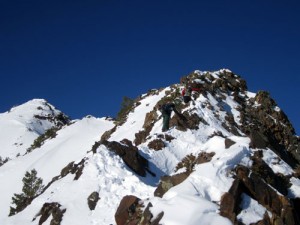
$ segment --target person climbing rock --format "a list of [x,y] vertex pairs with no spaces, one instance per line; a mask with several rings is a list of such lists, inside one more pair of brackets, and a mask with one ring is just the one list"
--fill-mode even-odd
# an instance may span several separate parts
[[191,87],[187,87],[186,89],[185,87],[182,91],[182,94],[184,103],[186,103],[186,104],[190,102],[191,101],[191,97],[192,89]]
[[169,123],[172,111],[174,111],[178,116],[183,117],[183,115],[179,113],[175,107],[175,104],[173,103],[165,103],[167,104],[159,105],[159,110],[161,111],[163,119],[163,123],[162,130],[164,132],[168,130],[169,130]]

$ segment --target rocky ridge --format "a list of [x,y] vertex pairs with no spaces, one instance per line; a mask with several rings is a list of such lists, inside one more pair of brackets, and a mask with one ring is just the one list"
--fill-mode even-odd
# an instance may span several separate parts
[[[220,121],[220,127],[210,135],[223,137],[227,148],[236,143],[229,138],[231,135],[249,138],[250,142],[248,148],[252,163],[250,167],[238,164],[230,171],[233,182],[229,190],[222,195],[219,205],[221,215],[230,219],[233,224],[244,224],[237,216],[241,211],[241,203],[243,194],[249,195],[270,212],[265,214],[263,219],[254,224],[300,224],[299,198],[293,198],[289,192],[291,178],[299,178],[300,155],[299,150],[299,137],[295,135],[295,130],[285,114],[277,105],[267,92],[261,91],[256,94],[248,92],[246,83],[242,78],[228,70],[222,70],[217,72],[203,72],[197,71],[181,79],[183,83],[186,79],[195,87],[201,89],[201,93],[193,93],[193,104],[185,105],[179,102],[181,85],[172,85],[169,90],[161,90],[151,91],[144,97],[136,100],[135,105],[139,105],[139,101],[149,95],[158,95],[160,91],[165,91],[166,95],[158,101],[153,110],[146,114],[142,130],[135,134],[134,143],[139,147],[146,143],[148,148],[154,151],[159,151],[167,147],[174,138],[170,134],[152,135],[151,131],[160,118],[157,109],[157,105],[170,101],[177,103],[177,107],[188,121],[184,121],[175,114],[171,119],[170,126],[177,130],[184,132],[188,130],[199,130],[201,126],[209,126],[211,122],[200,113],[197,107],[205,108],[211,111],[216,120]],[[192,154],[183,158],[176,167],[184,167],[186,171],[161,177],[160,182],[154,193],[155,196],[161,197],[173,187],[183,182],[193,173],[195,165],[209,162],[215,153],[200,152],[198,156]],[[278,161],[282,161],[295,170],[292,174],[275,173],[263,159],[265,149],[274,152]],[[151,220],[144,222],[143,210],[139,215],[131,214],[123,215],[127,220],[123,219],[119,224],[152,224]],[[123,207],[128,203],[125,198],[118,207]],[[234,108],[226,103],[229,98],[234,104]],[[200,98],[205,99],[204,101],[196,102]],[[128,209],[133,206],[129,204]],[[210,102],[215,102],[214,106]]]
[[[60,127],[54,135],[46,136],[37,148],[0,167],[4,179],[12,183],[10,179],[13,166],[18,165],[23,168],[36,168],[47,184],[41,193],[33,198],[23,211],[4,220],[4,224],[37,224],[47,224],[84,224],[88,223],[99,224],[191,224],[216,224],[263,225],[300,224],[300,172],[299,139],[287,117],[267,92],[261,91],[255,94],[248,91],[246,81],[226,68],[218,71],[206,72],[196,71],[180,79],[181,83],[172,85],[158,90],[154,89],[134,100],[120,122],[108,118],[98,119],[91,117],[76,121],[70,121],[64,116],[58,116],[56,121],[51,119],[51,108],[47,103],[43,104],[50,112],[33,117],[40,121],[52,121],[55,127]],[[157,106],[170,101],[174,102],[183,116],[172,115],[169,132],[161,132],[161,115]],[[201,88],[200,93],[193,92],[193,99],[188,105],[182,102],[181,91],[187,81],[195,88]],[[250,216],[253,205],[263,213]],[[45,128],[39,137],[45,137]],[[30,139],[28,146],[33,144],[34,140]],[[9,198],[5,197],[2,202],[8,202]],[[6,189],[0,186],[0,191]],[[23,152],[28,148],[21,148]],[[55,165],[55,169],[48,165]]]

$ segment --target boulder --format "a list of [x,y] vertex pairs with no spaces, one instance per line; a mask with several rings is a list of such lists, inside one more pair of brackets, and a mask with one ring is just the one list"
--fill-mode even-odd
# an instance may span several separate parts
[[148,145],[149,148],[156,150],[156,151],[161,150],[166,147],[166,146],[163,140],[159,139],[155,139],[151,141],[150,141]]
[[190,174],[191,173],[188,172],[184,173],[176,174],[172,176],[165,176],[161,177],[160,183],[159,184],[154,193],[154,196],[161,197],[170,189],[174,186],[175,186],[183,182]]
[[121,157],[126,165],[136,173],[141,176],[145,177],[146,175],[146,171],[149,171],[149,164],[147,159],[140,155],[137,147],[133,145],[131,141],[125,139],[121,143],[114,141],[110,142],[106,140],[101,141],[101,144],[106,145],[107,149],[113,152]]
[[94,210],[96,206],[98,201],[100,200],[99,193],[95,191],[96,192],[92,192],[89,196],[87,200],[88,201],[88,205],[90,210]]
[[[129,195],[125,196],[124,196],[119,205],[117,210],[115,214],[115,220],[117,225],[135,225],[139,224],[140,225],[158,225],[160,220],[163,216],[163,212],[159,213],[157,217],[153,218],[153,216],[149,208],[153,206],[149,202],[146,208],[144,206],[142,201],[138,198],[135,196]],[[145,208],[145,209],[143,212],[144,207]]]

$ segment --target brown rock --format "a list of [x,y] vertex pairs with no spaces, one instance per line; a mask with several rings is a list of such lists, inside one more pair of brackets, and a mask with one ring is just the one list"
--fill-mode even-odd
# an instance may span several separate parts
[[156,140],[151,140],[153,141],[149,142],[148,147],[150,148],[159,151],[157,150],[161,150],[165,147],[166,147],[165,143],[160,139],[154,139]]
[[88,198],[88,205],[90,210],[94,210],[97,204],[97,203],[99,200],[100,199],[99,194],[98,192],[94,192],[90,194]]
[[39,222],[39,225],[41,225],[48,219],[51,214],[52,216],[52,220],[50,221],[50,225],[60,225],[60,224],[62,220],[64,212],[65,214],[66,209],[60,209],[61,205],[59,203],[55,202],[51,203],[45,203],[40,211],[38,215],[41,215]]
[[183,182],[190,174],[191,173],[179,173],[181,174],[176,174],[172,176],[165,176],[161,177],[161,180],[159,184],[154,193],[154,196],[161,197],[171,188]]
[[139,154],[138,149],[135,145],[134,147],[131,142],[127,140],[123,140],[121,143],[114,141],[110,142],[105,140],[105,141],[100,142],[104,145],[111,151],[115,153],[121,157],[126,165],[136,173],[141,176],[146,176],[146,171],[149,171],[148,160]]
[[228,149],[229,148],[236,143],[237,142],[235,142],[228,138],[226,138],[225,141],[225,148]]
[[128,196],[123,197],[115,214],[115,220],[117,224],[118,225],[123,225],[128,224],[128,222],[132,214],[134,214],[136,211],[137,206],[140,200],[140,199],[136,197],[131,195],[126,195]]

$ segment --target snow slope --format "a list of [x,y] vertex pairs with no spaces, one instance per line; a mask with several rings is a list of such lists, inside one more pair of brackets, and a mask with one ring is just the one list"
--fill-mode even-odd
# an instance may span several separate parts
[[40,119],[37,117],[48,117],[53,118],[61,113],[60,111],[56,109],[51,105],[42,99],[35,99],[13,108],[9,112],[1,113],[0,116],[0,142],[1,150],[0,155],[3,159],[7,158],[15,158],[19,154],[25,154],[26,150],[33,142],[38,136],[42,134],[47,130],[54,126],[56,122],[45,119]]
[[[91,149],[95,141],[97,141],[103,132],[113,127],[113,122],[102,119],[97,119],[92,117],[90,118],[85,118],[76,122],[71,125],[59,130],[55,139],[48,140],[41,148],[36,149],[30,153],[12,160],[0,167],[0,176],[2,181],[6,181],[0,186],[0,193],[5,193],[5,195],[1,197],[0,208],[0,218],[5,218],[9,212],[9,207],[13,193],[22,193],[22,179],[26,171],[33,169],[38,170],[38,176],[42,178],[45,184],[51,181],[52,178],[60,174],[61,170],[71,162],[74,161],[81,160]],[[13,220],[13,221],[20,216],[22,218],[23,213],[16,216],[8,218],[8,221]],[[37,213],[39,209],[33,208],[36,210],[33,215]],[[25,212],[24,215],[28,216],[32,216]],[[21,223],[24,223],[23,219],[20,219]],[[36,200],[42,204],[41,200]]]

